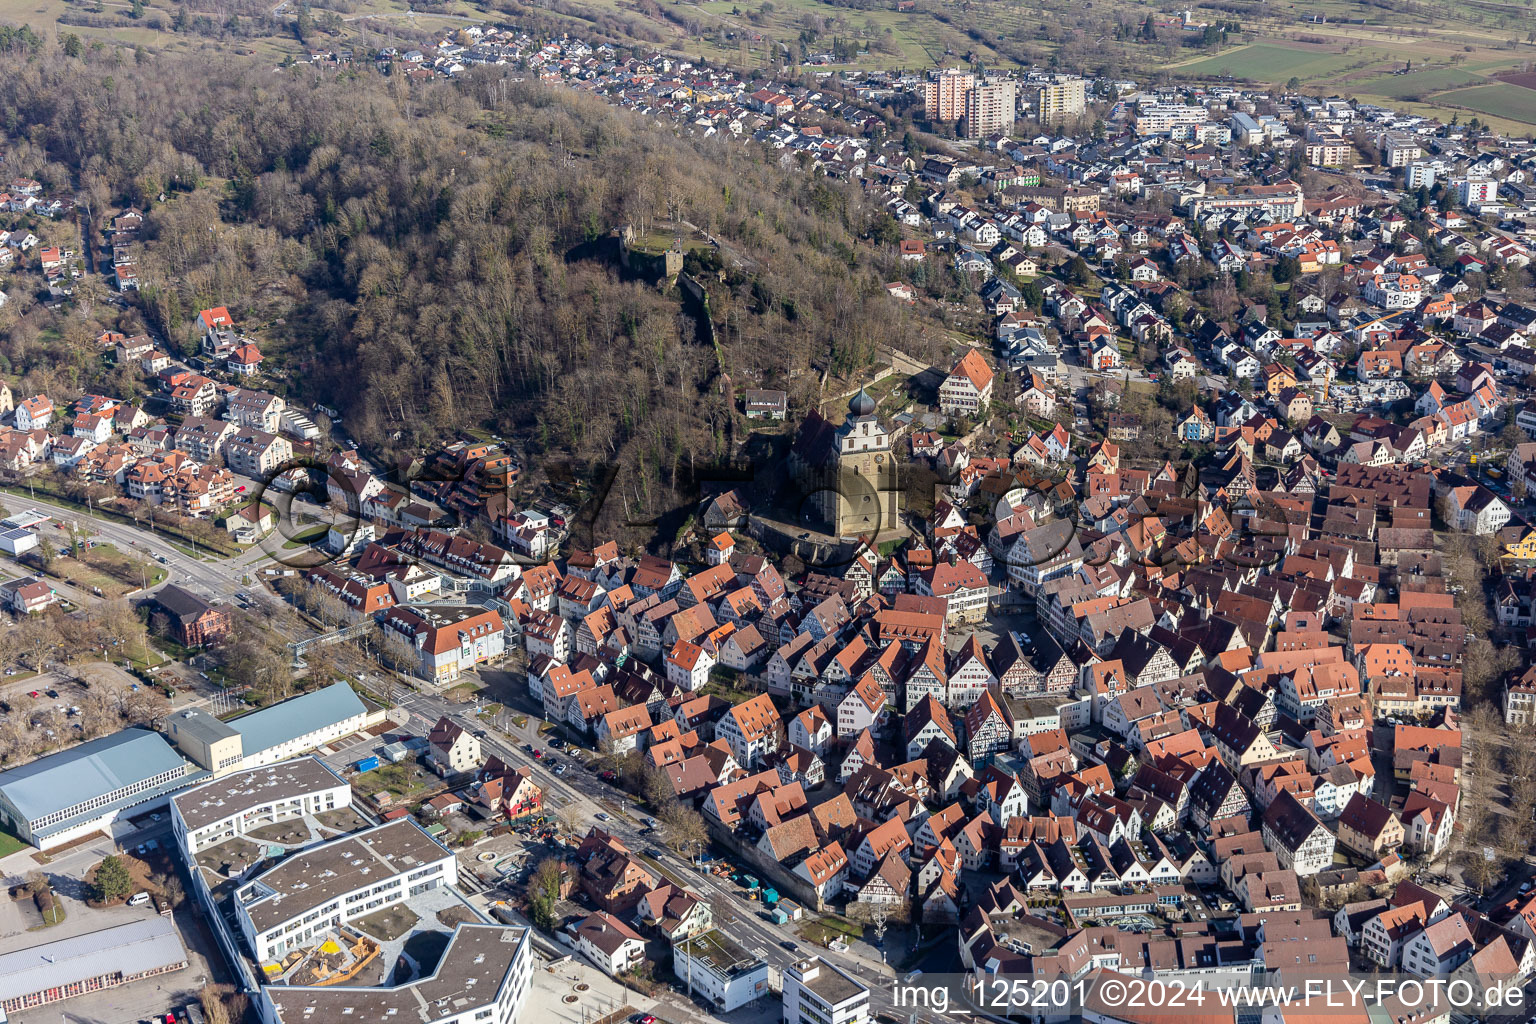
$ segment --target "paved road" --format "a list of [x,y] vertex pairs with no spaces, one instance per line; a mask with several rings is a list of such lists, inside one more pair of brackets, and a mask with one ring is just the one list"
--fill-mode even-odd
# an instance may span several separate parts
[[[84,510],[38,501],[35,505],[38,511],[64,523],[74,523],[88,534],[110,542],[126,553],[137,555],[162,564],[169,571],[163,583],[176,583],[208,597],[227,599],[237,590],[247,586],[246,578],[270,563],[270,556],[259,545],[237,556],[222,558],[205,553],[195,557],[163,534],[96,515]],[[39,533],[57,542],[67,534],[50,526],[43,526]],[[256,587],[250,591],[256,600],[276,602],[275,598]],[[91,598],[78,591],[84,601]]]

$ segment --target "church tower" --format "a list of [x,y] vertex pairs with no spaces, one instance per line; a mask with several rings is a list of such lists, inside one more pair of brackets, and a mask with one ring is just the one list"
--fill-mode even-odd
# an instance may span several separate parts
[[862,388],[850,401],[847,417],[837,431],[835,509],[828,508],[827,520],[834,524],[834,533],[839,537],[870,536],[898,525],[900,497],[890,434],[877,417],[875,400]]
[[898,525],[902,502],[891,434],[876,416],[876,401],[862,389],[850,401],[843,423],[835,425],[813,409],[801,425],[789,454],[789,466],[800,488],[798,520],[841,538],[871,538]]

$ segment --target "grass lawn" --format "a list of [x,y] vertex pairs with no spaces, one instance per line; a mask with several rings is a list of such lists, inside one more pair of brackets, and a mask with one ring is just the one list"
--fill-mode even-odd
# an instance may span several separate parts
[[143,559],[133,557],[111,544],[99,544],[82,552],[82,559],[93,567],[134,588],[141,586],[147,581],[149,586],[153,586],[164,580],[167,575],[167,569]]
[[862,925],[836,916],[829,916],[821,919],[821,923],[828,928],[838,931],[850,938],[855,939],[862,938],[864,929]]
[[363,795],[371,795],[387,790],[401,800],[426,789],[429,779],[422,774],[418,775],[419,770],[404,764],[385,764],[374,770],[357,775],[352,781],[353,788]]
[[467,682],[454,686],[443,694],[449,699],[459,703],[468,703],[483,687],[471,682]]
[[859,925],[833,917],[803,921],[799,928],[799,935],[819,946],[826,947],[831,941],[857,939],[862,937],[863,931]]
[[8,831],[0,830],[0,858],[19,852],[28,848],[26,843]]
[[55,899],[51,906],[41,914],[43,924],[27,929],[31,931],[37,931],[60,924],[67,916],[61,901]]
[[310,546],[328,533],[329,527],[325,524],[320,524],[298,532],[283,544],[283,549],[290,550]]
[[706,695],[718,695],[734,704],[740,704],[757,696],[759,691],[742,689],[739,685],[739,676],[734,671],[716,669],[700,689],[700,693]]
[[653,231],[647,234],[636,236],[630,247],[635,250],[651,253],[661,253],[672,249],[675,243],[684,252],[709,248],[706,242],[696,237],[690,237],[690,233],[680,229],[677,233],[666,231]]
[[[139,590],[145,581],[151,586],[164,578],[165,572],[149,573],[147,563],[142,574],[137,564],[119,555],[115,560],[102,559],[96,552],[100,549],[84,550],[80,559],[65,555],[55,558],[50,574],[61,580],[71,581],[73,585],[86,591],[99,590],[104,598],[119,598],[131,590]],[[134,574],[131,584],[119,577],[127,575],[130,571]]]

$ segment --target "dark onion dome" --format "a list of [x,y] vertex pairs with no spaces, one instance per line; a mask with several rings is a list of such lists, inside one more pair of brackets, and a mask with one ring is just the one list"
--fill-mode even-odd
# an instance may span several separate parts
[[850,413],[855,416],[868,416],[874,414],[876,407],[876,401],[861,387],[859,391],[849,402]]

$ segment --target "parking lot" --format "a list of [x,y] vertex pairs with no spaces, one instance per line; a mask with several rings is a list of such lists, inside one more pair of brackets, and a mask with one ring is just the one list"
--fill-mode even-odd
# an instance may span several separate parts
[[[55,1024],[59,1021],[98,1021],[108,1024],[141,1020],[193,1002],[204,983],[223,980],[224,966],[192,901],[183,902],[173,913],[177,929],[187,949],[188,968],[172,974],[9,1014],[11,1024]],[[156,916],[155,905],[90,907],[89,870],[114,848],[104,840],[62,855],[41,868],[64,915],[58,923],[45,928],[30,898],[15,902],[0,896],[0,948],[14,950],[37,946]],[[153,877],[176,871],[166,846],[168,831],[160,838],[132,844],[122,852],[136,885],[154,889]],[[11,883],[26,865],[14,862],[7,865]],[[145,815],[147,825],[158,825]],[[141,858],[136,851],[142,847],[145,852]]]

